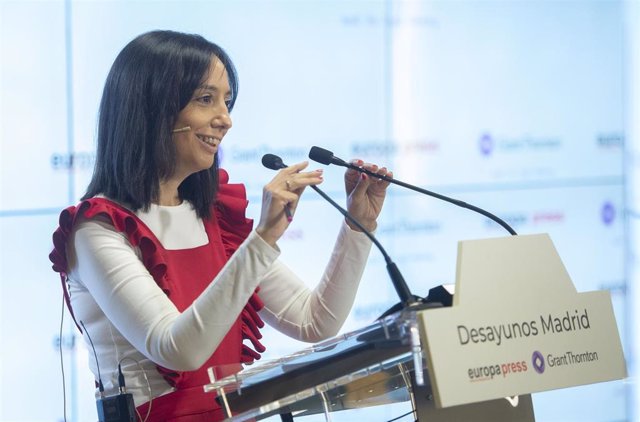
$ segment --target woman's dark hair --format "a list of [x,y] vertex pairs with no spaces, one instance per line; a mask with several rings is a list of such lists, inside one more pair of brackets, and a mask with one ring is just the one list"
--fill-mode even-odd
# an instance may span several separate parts
[[[195,91],[206,78],[213,58],[217,57],[227,70],[231,91],[230,112],[237,96],[238,85],[236,72],[232,62],[223,49],[200,36],[169,31],[154,31],[140,35],[129,43],[116,58],[107,77],[100,105],[97,142],[97,152],[94,173],[83,199],[100,194],[124,204],[135,211],[142,209],[147,210],[152,202],[158,200],[160,180],[174,174],[176,153],[172,133],[178,113],[187,105]],[[201,218],[209,218],[218,187],[218,161],[217,154],[212,168],[192,174],[178,187],[181,199],[190,201]]]

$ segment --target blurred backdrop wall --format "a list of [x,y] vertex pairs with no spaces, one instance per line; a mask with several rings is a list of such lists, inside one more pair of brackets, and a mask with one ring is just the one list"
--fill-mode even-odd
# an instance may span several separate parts
[[[533,395],[539,421],[637,421],[635,393],[636,308],[638,212],[636,188],[638,183],[639,11],[638,1],[596,0],[554,1],[513,0],[403,1],[380,0],[92,1],[0,1],[0,421],[60,421],[64,417],[59,345],[65,370],[68,421],[95,421],[94,385],[86,360],[92,359],[66,313],[61,333],[62,297],[59,280],[47,258],[59,210],[78,201],[88,182],[93,168],[97,110],[104,79],[117,53],[133,37],[151,29],[169,29],[200,34],[224,47],[235,62],[240,76],[239,100],[233,113],[234,127],[221,146],[222,164],[231,174],[231,180],[245,182],[251,202],[248,214],[257,219],[262,187],[273,175],[259,164],[264,152],[279,154],[287,164],[303,160],[313,144],[328,148],[343,158],[357,157],[389,166],[397,178],[484,207],[506,220],[521,234],[549,232],[578,290],[610,290],[632,377],[627,380]],[[455,281],[456,244],[460,240],[508,235],[499,226],[479,215],[392,186],[377,235],[404,274],[413,292],[423,296],[434,286]],[[316,283],[331,247],[340,215],[309,190],[281,245],[284,260],[309,282]],[[374,250],[345,331],[369,324],[396,301],[381,256]],[[266,332],[267,357],[277,357],[307,346]],[[327,167],[324,189],[343,202],[341,169]],[[407,405],[368,410],[368,420],[385,421],[404,413]],[[336,420],[362,420],[363,415],[336,415]]]

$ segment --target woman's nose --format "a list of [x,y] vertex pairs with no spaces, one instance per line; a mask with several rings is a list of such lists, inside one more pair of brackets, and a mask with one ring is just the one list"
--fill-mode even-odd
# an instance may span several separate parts
[[224,110],[218,114],[212,119],[211,123],[212,127],[227,130],[232,127],[232,120],[230,115],[228,111],[225,106]]

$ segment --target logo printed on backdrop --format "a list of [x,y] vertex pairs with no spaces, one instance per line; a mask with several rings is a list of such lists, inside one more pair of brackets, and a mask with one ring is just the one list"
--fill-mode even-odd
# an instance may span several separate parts
[[354,157],[358,157],[370,159],[378,159],[379,157],[392,158],[414,157],[417,155],[432,155],[437,154],[440,150],[440,142],[434,139],[428,139],[407,140],[403,139],[378,140],[355,142],[351,144],[351,153]]
[[95,162],[95,152],[87,152],[77,151],[72,153],[64,152],[55,152],[51,155],[50,160],[51,168],[54,170],[89,170],[93,169]]
[[596,143],[600,149],[617,150],[619,151],[624,145],[624,135],[617,133],[608,133],[604,134],[597,134]]
[[[513,212],[511,213],[505,212],[501,214],[501,218],[511,226],[515,228],[522,227],[529,223],[530,217],[524,212]],[[502,230],[503,229],[492,221],[486,218],[485,225],[486,227],[494,231]]]
[[537,351],[534,351],[532,355],[532,363],[535,370],[538,374],[540,374],[544,373],[545,369],[545,363],[544,358],[541,352]]
[[480,153],[485,156],[489,156],[495,153],[525,153],[529,151],[556,151],[563,147],[561,138],[549,136],[550,137],[539,136],[533,137],[528,135],[514,136],[516,137],[503,136],[497,137],[488,132],[483,132],[478,140],[478,145]]
[[602,220],[605,225],[611,225],[615,219],[616,213],[615,206],[614,208],[613,204],[609,202],[605,202],[602,207],[601,210],[601,216]]
[[265,144],[256,147],[244,148],[239,147],[237,144],[229,144],[225,151],[226,155],[225,156],[230,162],[239,163],[250,163],[259,162],[262,156],[267,153],[272,153],[279,156],[286,162],[293,162],[300,161],[306,158],[307,151],[305,148],[297,147],[275,147]]
[[482,154],[482,155],[486,156],[490,155],[493,150],[494,146],[494,143],[492,138],[490,134],[489,133],[485,133],[480,137],[479,142],[479,147]]

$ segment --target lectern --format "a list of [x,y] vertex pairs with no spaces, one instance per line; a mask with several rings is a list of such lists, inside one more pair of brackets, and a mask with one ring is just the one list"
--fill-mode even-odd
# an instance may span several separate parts
[[368,326],[301,351],[221,380],[212,379],[205,390],[216,394],[231,420],[258,419],[275,414],[308,415],[406,401],[411,402],[417,420],[424,422],[535,421],[530,393],[625,378],[626,367],[609,291],[577,292],[549,236],[542,234],[459,242],[454,298],[449,307],[434,307],[427,304],[411,305]]
[[[220,380],[214,380],[205,387],[227,411],[228,421],[240,421],[265,418],[279,413],[300,416],[326,413],[406,401],[411,403],[418,421],[488,421],[505,420],[517,422],[534,421],[530,395],[438,409],[435,405],[420,343],[417,315],[418,311],[410,310],[396,313],[363,328],[340,336],[290,355],[249,368],[242,372]],[[213,369],[209,373],[213,379]]]

